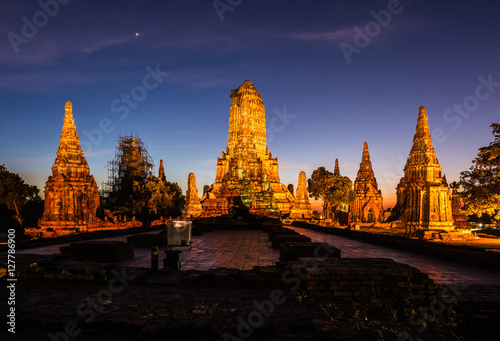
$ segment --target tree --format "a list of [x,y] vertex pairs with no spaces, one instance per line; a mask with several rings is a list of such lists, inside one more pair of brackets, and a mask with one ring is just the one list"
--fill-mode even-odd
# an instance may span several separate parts
[[355,198],[355,193],[352,189],[352,182],[348,177],[338,174],[334,174],[322,167],[320,167],[312,172],[311,179],[308,179],[308,189],[310,196],[317,200],[322,199],[324,203],[324,206],[334,207],[341,203],[351,203]]
[[[17,174],[8,171],[3,163],[0,167],[0,207],[1,205],[0,211],[2,215],[2,225],[13,225],[12,220],[14,217],[20,226],[22,224],[24,216],[29,217],[29,221],[34,220],[36,221],[38,217],[31,217],[31,214],[39,214],[40,209],[39,208],[42,201],[38,194],[39,191],[37,187],[25,183],[23,179]],[[34,207],[38,207],[38,209],[34,209]]]
[[181,213],[180,208],[184,203],[185,199],[178,184],[163,180],[155,176],[150,176],[145,180],[134,181],[133,185],[132,204],[132,213],[137,213],[147,211],[146,214],[157,216],[164,215],[177,216]]
[[481,147],[476,158],[471,162],[473,163],[469,171],[465,171],[461,172],[459,184],[462,189],[460,194],[464,203],[464,210],[468,216],[475,214],[480,217],[485,213],[493,217],[497,220],[500,220],[500,124],[494,122],[491,126],[493,130],[492,134],[496,138],[486,147]]

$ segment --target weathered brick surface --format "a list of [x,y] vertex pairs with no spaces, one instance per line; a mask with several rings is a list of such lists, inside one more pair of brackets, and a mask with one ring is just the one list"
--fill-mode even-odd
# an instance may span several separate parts
[[369,309],[377,309],[381,308],[395,311],[403,316],[408,315],[420,306],[424,306],[437,297],[437,286],[427,275],[408,265],[397,263],[389,259],[331,259],[318,263],[316,269],[308,269],[307,288],[308,294],[323,297],[333,297],[337,300],[354,303],[362,303]]

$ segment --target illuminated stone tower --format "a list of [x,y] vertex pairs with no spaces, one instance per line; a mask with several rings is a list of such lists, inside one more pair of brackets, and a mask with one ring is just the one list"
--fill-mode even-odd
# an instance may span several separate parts
[[183,219],[190,219],[199,217],[202,213],[202,208],[199,197],[196,182],[196,178],[194,173],[190,173],[188,177],[188,189],[186,193],[186,202],[183,209],[182,214]]
[[265,110],[261,96],[251,82],[247,80],[238,88],[231,91],[230,97],[232,101],[230,109],[228,143],[226,151],[222,153],[222,158],[217,158],[217,168],[215,181],[202,198],[203,216],[218,216],[232,213],[243,210],[255,215],[276,216],[289,213],[294,202],[294,198],[285,186],[280,183],[278,171],[278,159],[272,157],[272,153],[268,151],[266,139],[266,131]]
[[297,190],[296,189],[295,201],[294,205],[291,210],[289,218],[292,219],[313,219],[313,213],[309,199],[309,196],[307,188],[307,183],[306,174],[303,170],[299,174]]
[[404,174],[397,187],[397,212],[399,219],[406,227],[408,235],[415,235],[418,230],[453,230],[454,226],[452,218],[452,207],[449,195],[449,188],[445,177],[441,175],[441,166],[438,162],[429,131],[428,120],[425,107],[420,107],[418,120],[411,150],[404,169]]
[[383,221],[383,201],[381,192],[378,188],[378,185],[373,171],[367,142],[364,142],[364,146],[361,163],[354,184],[354,189],[356,196],[355,200],[351,208],[352,220],[354,222],[360,222],[364,223],[379,222]]
[[165,181],[166,179],[164,167],[162,158],[160,161],[158,177],[160,180],[164,180]]
[[68,101],[65,105],[65,114],[60,143],[55,161],[52,167],[52,175],[48,178],[45,188],[45,200],[44,213],[38,224],[43,230],[49,228],[53,229],[56,235],[68,234],[85,231],[89,227],[99,223],[96,217],[96,211],[100,204],[98,189],[94,178],[90,173],[89,167],[81,148],[72,113],[72,104]]

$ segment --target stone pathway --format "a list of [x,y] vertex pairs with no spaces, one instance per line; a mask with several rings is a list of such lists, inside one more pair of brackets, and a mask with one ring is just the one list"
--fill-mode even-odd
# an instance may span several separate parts
[[500,285],[500,273],[453,262],[448,261],[404,251],[367,243],[325,233],[292,226],[291,228],[302,234],[311,238],[313,242],[324,242],[340,249],[342,258],[389,258],[401,263],[410,265],[429,275],[437,284],[445,284],[458,286],[481,285]]
[[[279,250],[271,248],[267,233],[254,230],[220,230],[205,233],[200,236],[193,236],[191,250],[182,252],[180,257],[182,270],[207,270],[221,267],[234,268],[247,271],[255,266],[263,266],[274,265],[279,259]],[[313,242],[325,242],[340,249],[342,258],[387,258],[416,267],[421,271],[428,274],[436,283],[460,286],[477,285],[500,285],[500,274],[496,272],[412,253],[371,244],[333,235],[297,227],[291,227],[300,233],[310,237]],[[129,267],[151,267],[151,253],[150,248],[135,247],[135,257],[117,263],[98,263],[103,266],[110,265],[117,265]],[[59,253],[59,247],[69,244],[60,244],[23,250],[19,250],[17,254],[50,254]],[[115,240],[126,241],[127,235],[109,238],[104,238],[101,240]],[[164,254],[162,249],[160,253],[160,268],[163,263]]]
[[245,230],[239,230],[231,231],[225,230],[206,233],[200,238],[192,238],[192,250],[181,253],[180,259],[182,266],[182,270],[206,270],[219,267],[236,268],[242,270],[249,270],[256,266],[263,266],[274,265],[279,259],[279,250],[271,248],[271,242],[269,241],[268,234],[261,231]]
[[[269,266],[274,264],[279,261],[279,250],[271,248],[271,243],[268,238],[268,234],[262,231],[254,230],[224,230],[205,233],[200,236],[192,236],[192,248],[188,251],[182,251],[180,257],[182,270],[207,270],[221,267],[234,268],[242,270],[249,270],[256,266]],[[151,267],[151,251],[149,247],[135,247],[134,252],[134,258],[127,259],[117,263],[98,263],[104,266],[117,264],[121,266],[132,267]],[[20,250],[16,254],[40,254],[44,255],[60,253],[59,247],[70,245],[67,243]],[[126,242],[128,235],[98,239],[95,240],[122,241]],[[160,250],[160,267],[162,267],[164,255],[162,247]]]

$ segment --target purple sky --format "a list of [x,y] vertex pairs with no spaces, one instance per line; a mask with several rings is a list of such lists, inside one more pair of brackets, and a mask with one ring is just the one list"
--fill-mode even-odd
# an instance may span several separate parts
[[[37,1],[4,0],[0,5],[0,116],[0,161],[11,171],[19,173],[27,182],[43,189],[55,158],[63,121],[65,101],[72,101],[77,129],[92,173],[100,183],[107,180],[106,163],[113,158],[118,134],[137,133],[147,145],[157,169],[160,159],[164,160],[167,179],[178,182],[185,191],[189,172],[195,172],[199,190],[214,181],[216,159],[226,147],[231,90],[248,78],[262,95],[266,107],[269,149],[279,158],[281,182],[296,184],[301,169],[309,176],[319,165],[333,170],[334,159],[339,157],[341,173],[355,179],[361,158],[364,140],[368,142],[374,171],[387,208],[395,203],[395,190],[411,147],[420,105],[426,106],[437,155],[449,182],[457,180],[461,171],[468,169],[479,148],[492,141],[490,123],[499,122],[500,88],[499,6],[490,1],[313,1],[231,1],[238,5],[216,10],[212,1],[68,1],[42,0],[52,16],[45,13]],[[162,73],[148,78],[155,68]]]

